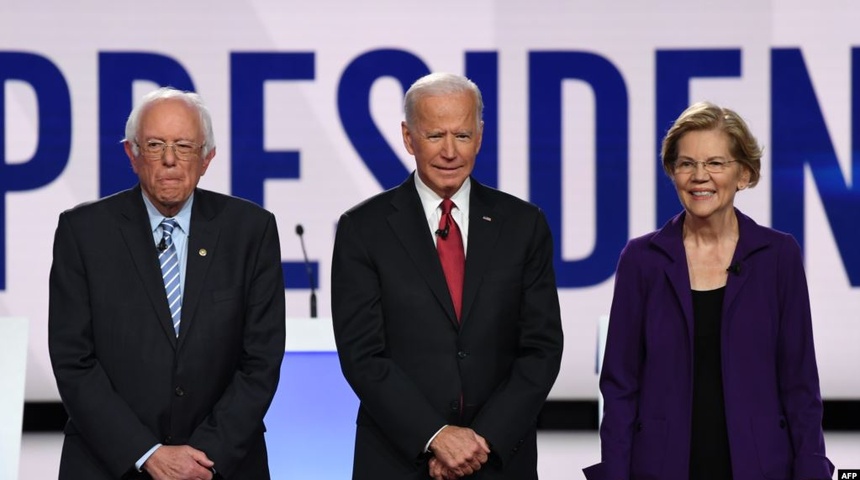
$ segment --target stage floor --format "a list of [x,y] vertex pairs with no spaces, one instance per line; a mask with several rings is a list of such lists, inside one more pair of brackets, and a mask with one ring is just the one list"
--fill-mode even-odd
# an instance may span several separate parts
[[[541,480],[565,480],[584,478],[579,472],[581,468],[596,462],[599,458],[599,449],[596,432],[544,432],[538,434],[539,450],[539,471]],[[28,433],[23,435],[22,451],[19,480],[44,480],[57,478],[58,466],[62,440],[62,433]],[[826,439],[829,457],[838,468],[851,468],[860,469],[860,433],[831,432],[826,434]],[[294,478],[278,475],[277,471],[273,471],[273,479],[278,480],[315,480],[323,477]],[[312,458],[297,459],[298,462],[311,462]],[[342,480],[338,478],[324,478],[324,480]],[[320,452],[322,457],[326,452]],[[342,461],[349,462],[349,458]]]

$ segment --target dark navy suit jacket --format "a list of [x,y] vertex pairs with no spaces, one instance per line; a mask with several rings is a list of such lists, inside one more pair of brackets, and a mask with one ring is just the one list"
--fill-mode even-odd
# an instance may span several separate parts
[[358,412],[353,479],[415,480],[429,479],[426,456],[422,454],[426,443],[443,424],[468,425],[492,444],[492,460],[470,479],[537,480],[536,418],[559,370],[563,343],[559,306],[552,264],[552,237],[542,212],[535,206],[472,180],[468,244],[461,322],[457,321],[441,265],[412,176],[400,186],[376,196],[343,214],[338,225],[332,265],[332,308],[335,337],[343,373],[362,403]]
[[[738,211],[739,237],[732,264],[738,268],[728,276],[722,312],[721,348],[725,406],[734,480],[783,479],[830,479],[834,468],[826,457],[821,423],[822,412],[807,285],[799,246],[792,236],[759,225]],[[682,235],[685,213],[679,214],[658,231],[629,241],[619,260],[600,387],[606,404],[601,429],[602,462],[584,470],[589,480],[634,479],[686,480],[689,474],[692,398],[693,318],[692,295]]]
[[223,479],[257,479],[269,478],[263,419],[278,384],[285,337],[283,278],[275,216],[252,203],[205,190],[196,189],[192,211],[180,333],[175,337],[147,212],[138,187],[61,213],[56,234],[50,282],[49,347],[60,396],[69,415],[60,467],[60,479],[150,478],[134,469],[134,463],[154,444],[188,444],[206,453]]

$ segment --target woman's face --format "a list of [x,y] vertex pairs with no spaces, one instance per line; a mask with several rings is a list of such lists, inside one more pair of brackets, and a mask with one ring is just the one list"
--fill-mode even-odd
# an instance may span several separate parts
[[672,178],[681,203],[688,214],[701,219],[707,219],[728,214],[733,211],[735,194],[749,185],[750,173],[743,165],[735,160],[729,151],[729,136],[720,130],[689,131],[679,139],[677,147],[678,154]]

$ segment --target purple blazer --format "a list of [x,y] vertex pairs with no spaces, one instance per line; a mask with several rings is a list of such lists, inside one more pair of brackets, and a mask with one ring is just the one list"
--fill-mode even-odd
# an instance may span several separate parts
[[[756,224],[753,220],[736,210],[739,224],[739,238],[732,263],[740,269],[729,274],[722,309],[721,351],[726,417],[734,480],[783,479],[832,479],[833,465],[826,457],[822,428],[822,406],[814,349],[809,298],[800,248],[792,236]],[[621,254],[618,264],[600,387],[606,403],[600,432],[602,462],[583,470],[588,480],[621,480],[636,479],[687,480],[689,472],[692,402],[693,314],[691,287],[682,236],[683,211],[657,231],[630,241]]]

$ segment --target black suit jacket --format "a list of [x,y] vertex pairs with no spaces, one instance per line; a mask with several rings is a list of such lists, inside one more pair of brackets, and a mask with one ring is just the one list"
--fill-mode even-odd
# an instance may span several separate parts
[[285,322],[284,292],[277,226],[273,215],[250,202],[198,189],[193,202],[183,297],[183,311],[179,337],[174,334],[148,216],[138,187],[61,213],[56,233],[50,278],[49,349],[59,391],[69,416],[60,469],[60,479],[148,478],[134,469],[134,463],[154,444],[188,444],[207,453],[222,478],[269,478],[263,419],[277,387],[284,350]]
[[552,238],[545,218],[537,207],[472,180],[467,254],[461,325],[457,321],[444,276],[412,175],[403,185],[378,195],[343,214],[338,225],[332,266],[332,307],[335,336],[343,373],[359,398],[353,479],[429,479],[424,449],[426,443],[443,424],[469,426],[491,443],[493,461],[472,478],[501,478],[523,480],[536,477],[535,419],[559,371],[563,342],[558,300],[552,263]]

